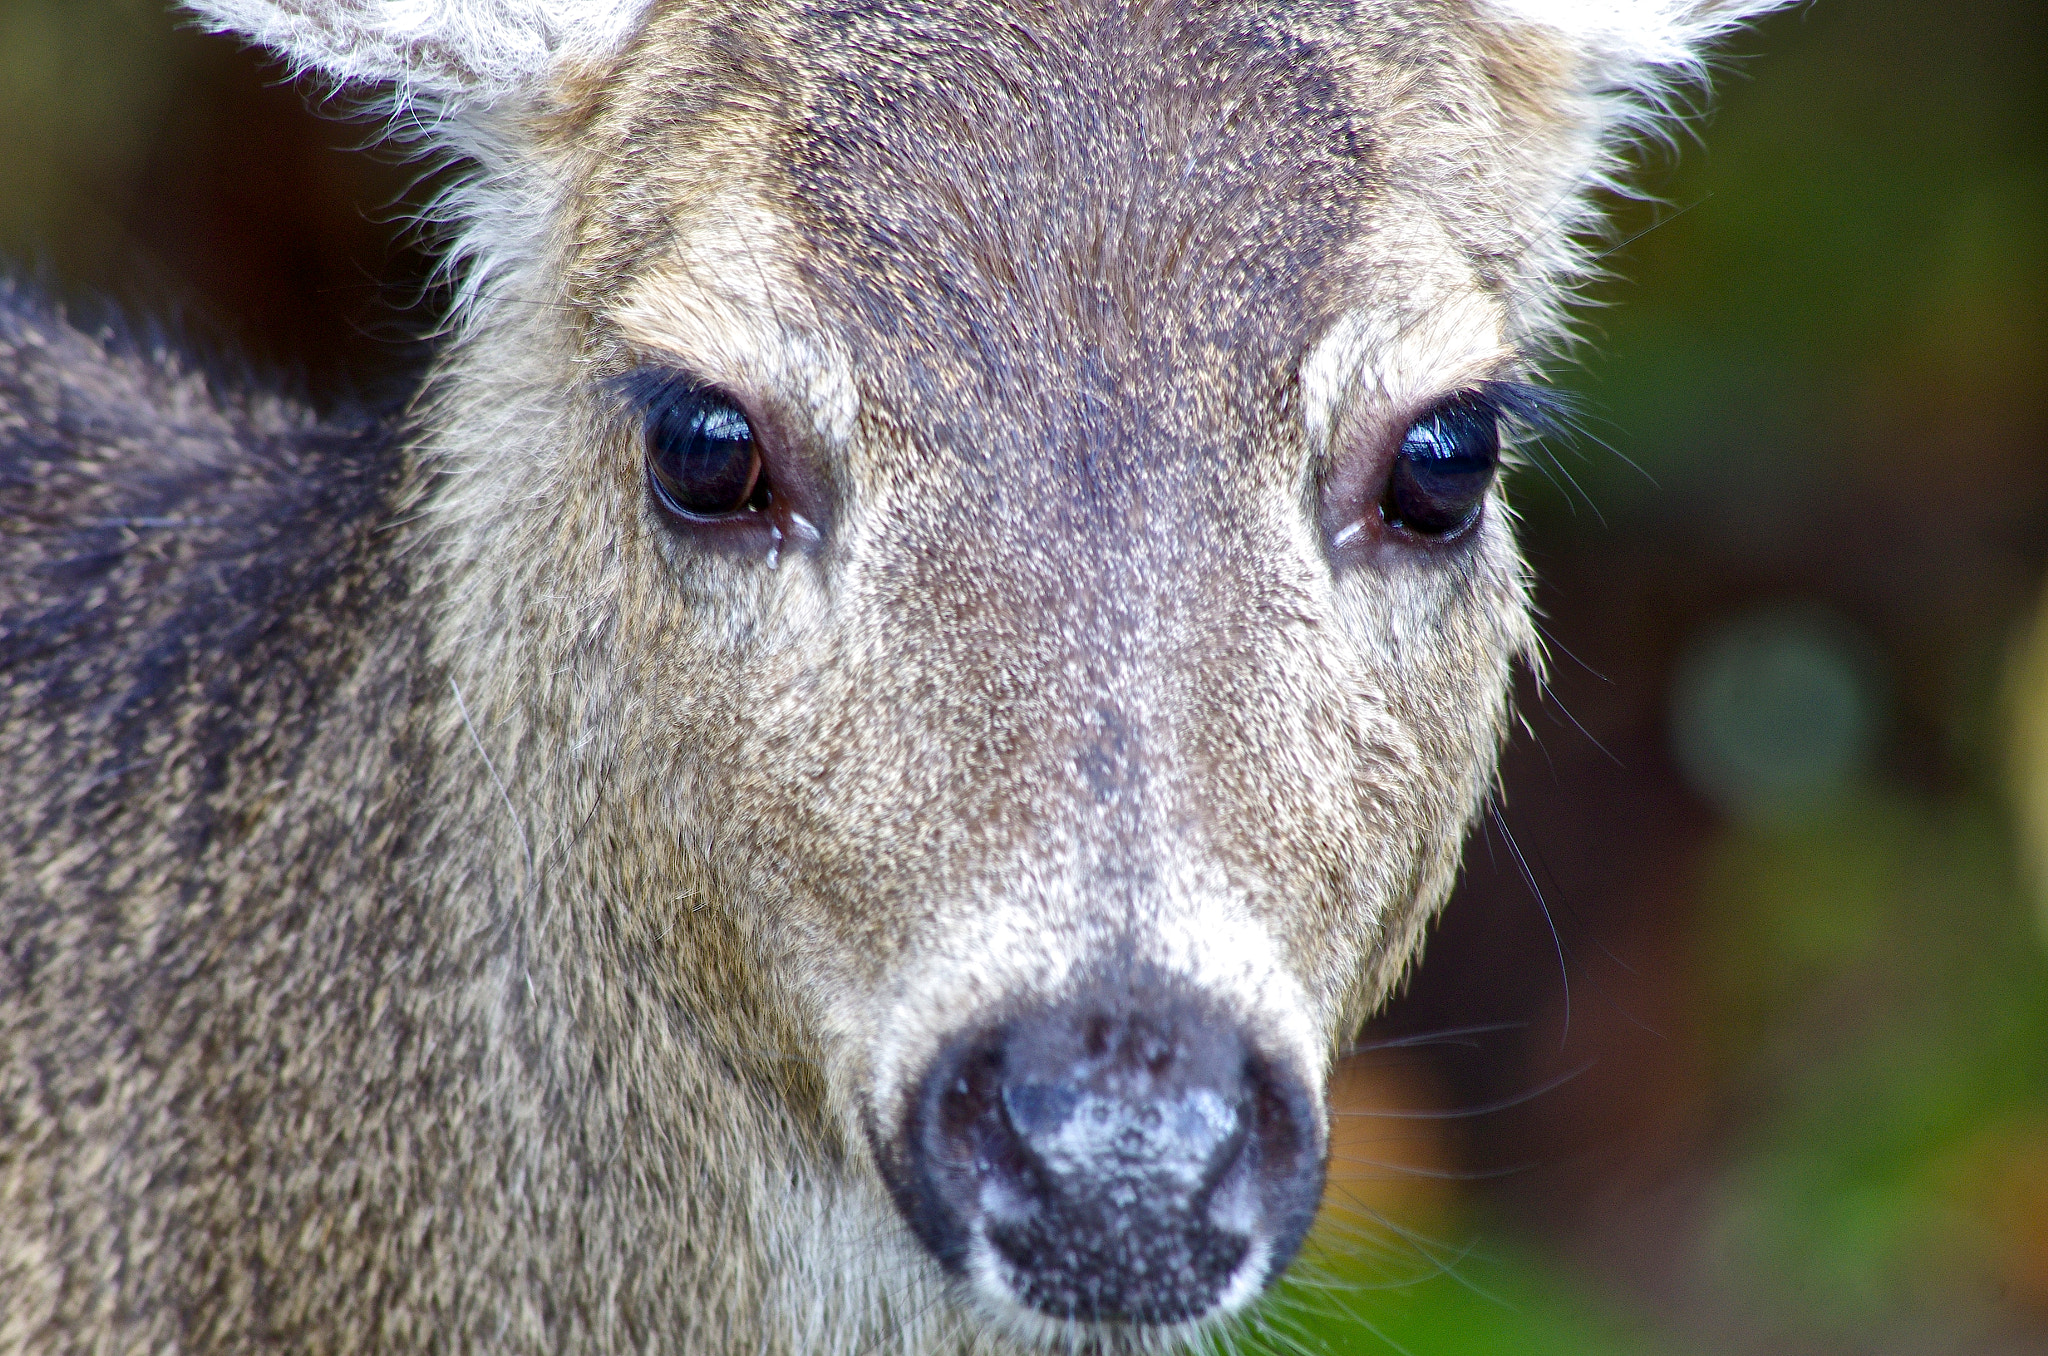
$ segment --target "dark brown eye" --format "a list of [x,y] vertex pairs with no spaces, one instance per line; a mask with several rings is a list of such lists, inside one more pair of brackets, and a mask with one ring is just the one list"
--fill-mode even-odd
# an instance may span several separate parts
[[1410,425],[1393,463],[1381,509],[1386,524],[1428,536],[1444,536],[1470,523],[1477,515],[1500,464],[1499,416],[1494,405],[1481,395],[1472,393],[1451,396]]
[[689,519],[713,519],[768,508],[771,493],[753,431],[744,413],[729,399],[714,390],[675,381],[648,395],[645,405],[645,448],[650,481],[663,508]]

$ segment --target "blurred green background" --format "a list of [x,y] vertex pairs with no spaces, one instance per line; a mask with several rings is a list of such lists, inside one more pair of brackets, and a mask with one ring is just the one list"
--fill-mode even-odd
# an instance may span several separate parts
[[[1276,1353],[2048,1353],[2048,616],[2039,600],[2048,548],[2048,179],[2042,7],[2024,0],[1815,0],[1744,35],[1721,65],[1715,109],[1637,176],[1658,202],[1618,204],[1621,227],[1577,363],[1558,373],[1586,402],[1588,436],[1514,480],[1551,646],[1546,686],[1527,680],[1499,810],[1475,837],[1462,884],[1408,993],[1368,1030],[1343,1072],[1333,1185],[1323,1226],[1291,1289],[1257,1315],[1247,1345]],[[394,388],[416,364],[426,261],[402,228],[407,170],[354,150],[362,130],[321,120],[271,66],[223,41],[175,30],[154,0],[0,0],[0,254],[86,307],[108,298],[300,371],[316,394]]]

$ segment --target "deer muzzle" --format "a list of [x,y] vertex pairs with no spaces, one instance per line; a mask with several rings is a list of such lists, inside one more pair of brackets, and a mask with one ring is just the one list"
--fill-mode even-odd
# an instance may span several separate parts
[[927,1247],[987,1305],[1080,1324],[1167,1325],[1195,1322],[1243,1306],[1292,1258],[1318,1203],[1323,1177],[1322,1107],[1306,1081],[1264,1051],[1239,1021],[1183,986],[1104,983],[951,1038],[919,1079],[894,1158],[896,1202]]

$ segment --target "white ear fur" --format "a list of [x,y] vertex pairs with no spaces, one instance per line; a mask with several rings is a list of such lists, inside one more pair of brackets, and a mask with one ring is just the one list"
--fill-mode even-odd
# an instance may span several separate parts
[[1645,89],[1699,74],[1706,49],[1712,42],[1743,23],[1797,0],[1481,0],[1481,8],[1502,22],[1546,28],[1566,38],[1586,59],[1594,88]]
[[239,34],[288,58],[296,72],[319,71],[339,83],[392,82],[400,107],[422,99],[452,104],[473,97],[487,98],[530,84],[566,58],[598,58],[616,51],[632,34],[649,0],[185,0],[210,28]]

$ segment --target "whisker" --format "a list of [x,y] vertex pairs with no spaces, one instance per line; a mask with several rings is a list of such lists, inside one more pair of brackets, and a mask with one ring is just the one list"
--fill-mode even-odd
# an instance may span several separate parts
[[1560,1050],[1568,1038],[1571,1019],[1571,988],[1565,949],[1547,902],[1526,858],[1507,825],[1497,802],[1489,802],[1488,812],[1493,822],[1500,830],[1520,870],[1522,876],[1538,903],[1551,934],[1560,968],[1564,1002],[1563,1029],[1560,1039]]
[[1581,1076],[1595,1066],[1598,1061],[1590,1059],[1530,1089],[1501,1099],[1471,1107],[1448,1109],[1365,1110],[1336,1113],[1347,1116],[1427,1121],[1456,1120],[1497,1113],[1520,1105],[1548,1093]]
[[1480,1043],[1463,1038],[1526,1029],[1529,1023],[1523,1021],[1505,1021],[1450,1028],[1438,1031],[1352,1043],[1340,1053],[1340,1058],[1350,1058],[1360,1054],[1387,1050],[1416,1048],[1441,1044],[1453,1044],[1478,1049]]

